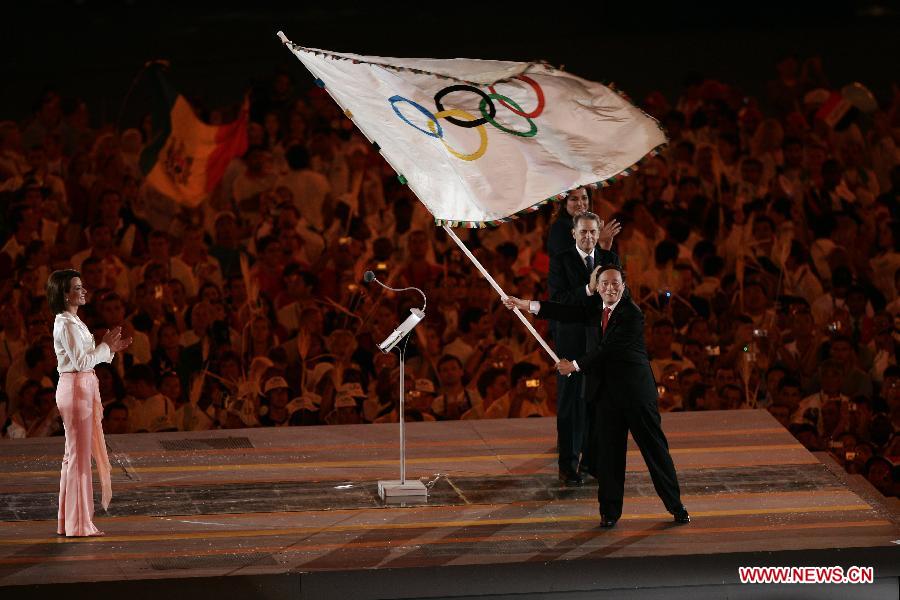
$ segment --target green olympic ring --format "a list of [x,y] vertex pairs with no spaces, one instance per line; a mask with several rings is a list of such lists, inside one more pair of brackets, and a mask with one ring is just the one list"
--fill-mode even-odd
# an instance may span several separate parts
[[[490,114],[487,110],[487,101],[482,99],[479,105],[479,109],[484,120],[502,132],[525,138],[533,137],[537,134],[538,128],[532,119],[526,116],[522,115],[528,122],[530,126],[530,130],[525,132],[518,131],[507,128],[499,124]],[[487,95],[492,99],[497,99],[504,103],[509,105],[519,112],[516,114],[522,114],[522,108],[515,101],[508,97],[501,94],[493,93]]]

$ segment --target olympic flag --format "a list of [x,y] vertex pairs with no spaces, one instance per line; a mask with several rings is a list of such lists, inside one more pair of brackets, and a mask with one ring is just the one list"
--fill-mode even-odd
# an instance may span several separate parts
[[659,124],[610,87],[586,80],[544,64],[464,59],[398,59],[338,53],[293,45],[279,31],[279,36],[353,121],[415,193],[441,225],[478,227],[495,224],[532,209],[578,186],[602,183],[631,170],[645,156],[654,152],[667,141]]

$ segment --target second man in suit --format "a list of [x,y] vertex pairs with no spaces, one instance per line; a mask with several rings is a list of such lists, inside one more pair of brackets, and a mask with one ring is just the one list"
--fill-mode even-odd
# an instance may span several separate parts
[[[618,256],[610,250],[614,236],[619,232],[619,226],[614,220],[607,227],[595,213],[585,211],[574,216],[571,234],[574,238],[567,247],[550,258],[548,284],[551,300],[566,304],[585,304],[591,294],[588,283],[592,272],[596,267],[610,264],[620,265]],[[579,473],[580,459],[586,448],[589,413],[584,394],[584,380],[579,372],[568,376],[559,376],[557,388],[557,423],[560,479],[565,485],[574,486],[581,485],[583,474]],[[594,324],[554,322],[553,332],[556,352],[561,358],[576,359],[599,342],[599,326]]]

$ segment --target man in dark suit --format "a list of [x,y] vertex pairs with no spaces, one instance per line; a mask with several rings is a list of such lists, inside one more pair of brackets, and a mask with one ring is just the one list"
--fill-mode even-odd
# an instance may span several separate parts
[[[562,303],[584,305],[590,296],[589,281],[594,267],[609,264],[620,265],[618,256],[609,250],[612,244],[612,236],[598,242],[604,224],[595,213],[583,212],[574,217],[571,234],[575,241],[550,259],[548,283],[551,300]],[[574,373],[569,376],[559,375],[557,389],[557,423],[559,458],[559,478],[566,486],[577,486],[583,483],[582,476],[579,472],[579,456],[585,454],[589,420],[588,407],[584,393],[584,381],[581,373]],[[556,352],[561,358],[576,359],[599,343],[599,323],[574,323],[563,322],[554,324],[553,332]],[[615,235],[619,230],[613,229],[605,233]]]
[[657,493],[677,523],[688,523],[691,518],[681,502],[678,480],[665,436],[660,425],[661,421],[657,405],[658,395],[644,340],[644,317],[638,306],[625,295],[624,273],[618,266],[609,265],[595,269],[590,288],[596,293],[588,305],[572,305],[553,302],[535,302],[509,297],[503,300],[507,307],[530,311],[539,317],[571,322],[601,322],[601,338],[598,344],[574,361],[561,359],[556,367],[561,376],[582,371],[586,377],[586,394],[595,403],[591,439],[594,461],[593,470],[599,481],[598,496],[602,527],[613,527],[621,516],[624,493],[627,441],[629,429],[642,454]]

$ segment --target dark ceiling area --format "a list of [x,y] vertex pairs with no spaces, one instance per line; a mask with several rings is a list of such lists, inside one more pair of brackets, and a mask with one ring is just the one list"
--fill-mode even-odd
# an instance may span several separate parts
[[[274,36],[280,28],[297,44],[369,55],[394,56],[463,57],[512,60],[545,60],[591,80],[614,81],[638,100],[655,88],[674,98],[687,74],[696,73],[737,85],[751,95],[760,94],[766,81],[774,76],[774,62],[785,55],[820,56],[833,86],[860,80],[882,98],[889,93],[900,51],[900,12],[896,2],[783,3],[730,3],[724,7],[709,3],[594,3],[586,7],[566,4],[471,3],[464,6],[370,2],[360,6],[322,3],[229,2],[207,3],[131,1],[97,2],[85,1],[39,2],[7,8],[2,30],[0,117],[25,119],[44,88],[53,87],[66,96],[86,99],[96,122],[115,120],[129,88],[146,60],[161,58],[171,61],[171,75],[177,86],[197,102],[214,105],[232,102],[252,84],[266,79],[279,69],[287,69],[300,87],[310,84],[310,76]],[[143,100],[140,85],[128,102],[128,113]]]

